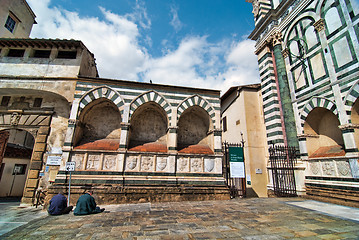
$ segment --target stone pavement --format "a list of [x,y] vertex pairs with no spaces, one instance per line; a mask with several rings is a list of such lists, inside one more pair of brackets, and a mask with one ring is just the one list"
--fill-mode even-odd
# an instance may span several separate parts
[[[91,239],[185,239],[329,239],[359,239],[359,209],[340,206],[332,204],[323,204],[319,202],[297,198],[246,198],[223,201],[183,202],[129,204],[102,206],[106,207],[106,211],[100,214],[84,216],[76,216],[72,214],[59,216],[47,216],[45,210],[33,214],[39,214],[37,218],[1,236],[0,239]],[[340,216],[330,210],[339,207]],[[345,217],[347,212],[351,219]],[[20,221],[28,222],[27,218]]]

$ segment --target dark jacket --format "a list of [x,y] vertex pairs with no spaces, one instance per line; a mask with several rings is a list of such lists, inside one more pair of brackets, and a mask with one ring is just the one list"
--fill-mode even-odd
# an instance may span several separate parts
[[64,195],[60,194],[56,194],[50,201],[50,205],[48,209],[48,213],[51,215],[59,215],[63,213],[63,211],[67,206],[67,199]]
[[74,211],[74,215],[85,215],[99,212],[96,208],[96,204],[95,199],[89,194],[87,193],[79,197],[78,202],[77,200],[76,208]]

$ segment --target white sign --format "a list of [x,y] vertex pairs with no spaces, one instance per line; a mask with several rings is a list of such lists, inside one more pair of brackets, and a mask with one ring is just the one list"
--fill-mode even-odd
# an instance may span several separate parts
[[233,178],[245,178],[244,162],[230,162],[230,177]]
[[66,166],[65,167],[66,171],[75,171],[75,162],[66,162]]
[[61,156],[48,156],[47,159],[47,165],[61,165],[61,160],[62,160]]

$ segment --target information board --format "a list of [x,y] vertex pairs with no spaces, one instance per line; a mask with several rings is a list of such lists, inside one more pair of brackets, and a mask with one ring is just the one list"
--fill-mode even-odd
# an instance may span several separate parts
[[53,156],[48,156],[47,159],[47,165],[61,165],[61,163],[62,157],[60,156],[55,156],[51,155]]
[[230,177],[233,178],[245,178],[245,177],[244,156],[242,147],[229,147],[228,150],[229,154],[230,168]]

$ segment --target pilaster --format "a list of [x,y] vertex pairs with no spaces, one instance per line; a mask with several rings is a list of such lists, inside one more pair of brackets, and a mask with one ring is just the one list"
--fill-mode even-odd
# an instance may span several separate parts
[[284,119],[283,118],[285,128],[285,132],[288,145],[294,147],[299,148],[297,137],[296,125],[290,92],[289,85],[287,77],[287,72],[282,52],[282,45],[281,47],[282,40],[282,36],[280,32],[275,32],[271,37],[271,41],[273,48],[273,53],[275,62],[277,79],[279,88],[280,98],[280,103],[282,108],[282,112]]

